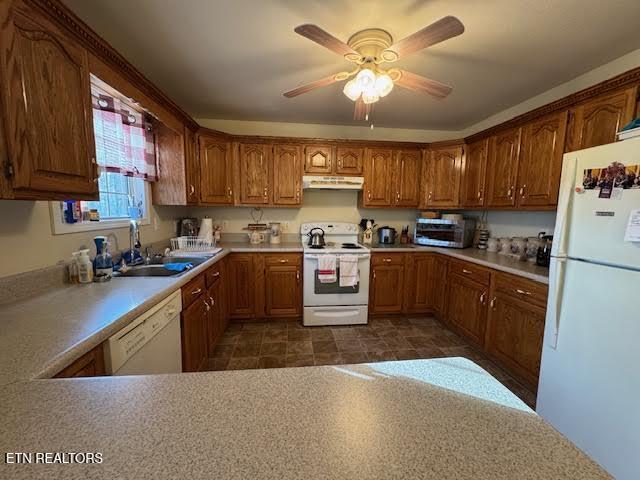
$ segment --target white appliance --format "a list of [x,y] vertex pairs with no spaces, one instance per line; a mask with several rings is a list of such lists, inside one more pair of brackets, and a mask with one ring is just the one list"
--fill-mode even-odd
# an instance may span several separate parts
[[[370,261],[370,250],[358,243],[358,225],[350,223],[326,222],[324,223],[306,223],[301,225],[301,238],[304,258],[303,267],[303,325],[308,326],[333,325],[366,324],[368,320],[368,308]],[[337,259],[337,266],[339,270],[339,259],[343,254],[356,255],[358,263],[359,281],[355,287],[339,287],[339,281],[332,283],[321,283],[318,279],[318,258],[327,254],[335,255]],[[325,247],[320,248],[312,248],[307,244],[309,240],[308,233],[315,228],[321,228],[324,232]]]
[[344,190],[362,190],[364,182],[364,177],[338,176],[309,176],[305,175],[303,178],[303,189],[328,189],[333,190],[337,189]]
[[564,156],[560,193],[550,269],[550,284],[537,404],[537,412],[618,480],[640,479],[640,346],[640,310],[637,303],[640,290],[640,243],[624,240],[632,211],[640,208],[640,188],[614,189],[610,198],[600,198],[600,188],[584,189],[583,180],[585,172],[590,173],[586,185],[594,186],[593,176],[614,162],[620,162],[627,166],[640,164],[640,138],[570,153]]
[[146,312],[107,340],[105,354],[105,364],[108,375],[134,375],[145,374],[178,373],[182,371],[181,337],[180,328],[180,314],[182,306],[180,289]]

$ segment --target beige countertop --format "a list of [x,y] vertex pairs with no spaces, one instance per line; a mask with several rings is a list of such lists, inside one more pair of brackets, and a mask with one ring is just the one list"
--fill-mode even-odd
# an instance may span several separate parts
[[0,449],[4,452],[101,452],[104,462],[98,465],[1,464],[1,476],[8,479],[32,478],[93,478],[350,479],[400,478],[405,479],[579,479],[584,480],[610,478],[601,469],[477,365],[467,359],[453,358],[355,365],[122,377],[40,380],[11,384],[0,391],[0,415],[3,421]]
[[371,248],[372,252],[434,252],[474,263],[508,273],[524,277],[541,283],[548,284],[549,269],[545,267],[541,267],[532,263],[519,261],[500,254],[483,251],[475,248],[459,249],[436,247],[421,246],[413,244],[397,244],[393,245],[375,245]]

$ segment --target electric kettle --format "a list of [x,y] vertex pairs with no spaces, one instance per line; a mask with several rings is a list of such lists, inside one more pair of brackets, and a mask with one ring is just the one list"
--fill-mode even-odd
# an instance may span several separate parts
[[324,233],[325,233],[323,229],[318,227],[314,227],[316,228],[311,229],[307,235],[309,236],[308,246],[312,248],[322,248],[325,246]]

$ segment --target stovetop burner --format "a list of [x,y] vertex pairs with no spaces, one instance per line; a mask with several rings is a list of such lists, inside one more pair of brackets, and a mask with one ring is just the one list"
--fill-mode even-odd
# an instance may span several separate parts
[[359,249],[363,248],[361,246],[354,243],[342,243],[342,245],[341,247],[345,249]]

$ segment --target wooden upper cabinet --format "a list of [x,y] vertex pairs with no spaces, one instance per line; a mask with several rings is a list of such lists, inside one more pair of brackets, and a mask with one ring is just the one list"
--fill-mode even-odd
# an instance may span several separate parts
[[521,128],[515,128],[497,134],[489,139],[489,151],[488,160],[486,204],[487,207],[508,207],[515,206],[516,198],[516,187],[520,150]]
[[396,164],[394,170],[395,177],[394,184],[396,189],[394,201],[394,205],[401,207],[412,207],[417,208],[420,201],[420,179],[422,171],[422,152],[419,150],[401,150],[397,152]]
[[518,178],[518,206],[552,206],[557,204],[567,122],[567,112],[565,111],[530,122],[523,129]]
[[571,134],[567,143],[566,151],[573,151],[615,142],[617,132],[634,118],[638,91],[638,85],[626,89],[601,95],[577,106],[573,111]]
[[158,122],[154,129],[156,148],[156,156],[158,167],[158,180],[151,183],[153,203],[159,205],[185,205],[188,200],[189,189],[187,183],[185,152],[185,129]]
[[364,153],[364,149],[360,148],[341,147],[337,147],[336,152],[336,166],[335,173],[338,175],[348,175],[359,176],[363,174]]
[[427,158],[425,170],[426,174],[426,187],[424,192],[423,205],[426,207],[458,207],[460,203],[459,193],[460,189],[461,171],[463,150],[463,146],[453,146],[449,147],[441,147],[430,149],[427,153]]
[[273,146],[273,162],[272,166],[273,180],[273,205],[301,206],[302,202],[302,189],[301,185],[302,179],[303,162],[302,155],[302,147],[297,145],[285,144]]
[[306,145],[305,150],[305,158],[304,171],[307,174],[322,175],[331,175],[333,172],[333,147],[330,145]]
[[242,204],[257,205],[270,204],[269,176],[269,161],[271,146],[266,144],[250,144],[240,143],[239,148],[238,170],[237,181],[239,188],[238,203]]
[[485,186],[489,140],[490,139],[486,138],[467,145],[462,179],[461,198],[462,206],[469,207],[480,207],[484,206],[485,198]]
[[4,114],[9,163],[6,168],[16,198],[60,198],[73,195],[77,198],[96,198],[98,193],[89,73],[87,52],[44,15],[22,3],[16,2],[8,9],[8,18],[2,20],[0,27],[0,103]]
[[233,203],[233,179],[232,150],[231,143],[220,138],[204,136],[199,136],[199,181],[200,201],[204,204],[229,205]]
[[394,164],[394,152],[390,149],[371,148],[366,150],[365,156],[364,171],[363,206],[391,206],[393,198],[392,187],[393,170]]

